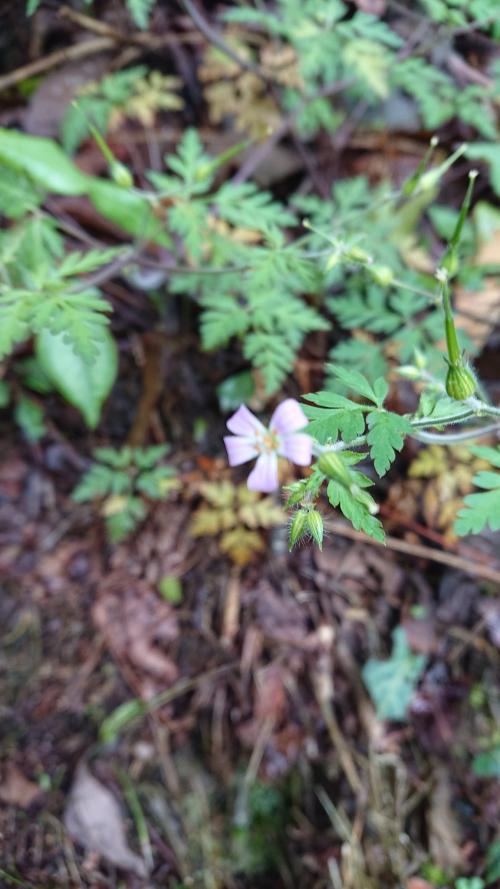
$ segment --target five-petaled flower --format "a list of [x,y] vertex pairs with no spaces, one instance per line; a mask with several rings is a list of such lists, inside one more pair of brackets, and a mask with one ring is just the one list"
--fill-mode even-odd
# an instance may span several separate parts
[[272,415],[268,429],[263,425],[246,406],[242,405],[227,422],[227,427],[234,435],[224,437],[230,466],[236,466],[257,458],[256,464],[248,478],[247,484],[251,490],[269,493],[279,488],[278,471],[278,456],[282,456],[298,465],[305,466],[310,464],[312,455],[312,440],[310,436],[298,431],[306,426],[308,420],[298,402],[293,399],[286,399],[276,409]]

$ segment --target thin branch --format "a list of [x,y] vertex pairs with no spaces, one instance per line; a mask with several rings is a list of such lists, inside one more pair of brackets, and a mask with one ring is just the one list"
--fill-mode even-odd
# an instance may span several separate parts
[[368,536],[339,520],[332,520],[326,519],[325,526],[328,532],[370,545],[382,547],[386,546],[391,550],[415,557],[425,559],[447,565],[469,575],[500,584],[500,571],[472,560],[431,548],[421,544],[412,544],[389,535],[385,539],[385,544]]
[[241,56],[227,44],[223,38],[205,19],[193,1],[194,0],[179,0],[183,7],[195,26],[206,39],[206,40],[217,48],[241,68],[254,74],[263,80],[267,83],[274,83],[274,78],[259,66]]

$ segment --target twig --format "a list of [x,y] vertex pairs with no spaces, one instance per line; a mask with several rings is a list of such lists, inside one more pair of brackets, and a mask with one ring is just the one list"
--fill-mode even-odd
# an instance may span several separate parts
[[386,536],[384,544],[358,531],[341,521],[335,520],[328,520],[324,523],[327,530],[344,537],[370,545],[382,547],[386,545],[389,549],[415,557],[437,562],[468,574],[500,585],[500,571],[467,559],[449,553],[441,552],[420,544],[412,544],[391,536]]
[[195,4],[192,0],[179,0],[183,7],[195,26],[206,39],[210,43],[215,46],[236,64],[241,68],[254,74],[263,80],[267,83],[274,83],[274,78],[259,66],[239,55],[236,51],[232,49],[220,35],[204,18]]
[[26,79],[45,72],[67,62],[76,60],[108,50],[115,46],[116,41],[108,37],[97,37],[54,52],[19,68],[7,74],[0,78],[0,92]]

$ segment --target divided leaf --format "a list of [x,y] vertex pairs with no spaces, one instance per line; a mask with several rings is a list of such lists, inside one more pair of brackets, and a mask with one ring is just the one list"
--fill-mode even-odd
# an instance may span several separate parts
[[379,476],[385,475],[395,458],[396,452],[401,450],[404,444],[405,436],[410,433],[412,428],[408,419],[400,415],[384,410],[379,411],[373,411],[368,415],[367,422],[369,430],[368,435],[368,441],[370,445],[370,453]]
[[[464,499],[464,507],[460,510],[454,526],[456,533],[461,536],[471,533],[476,534],[488,527],[493,531],[500,531],[500,472],[482,471],[473,477],[473,483],[484,491],[467,495]],[[478,446],[471,449],[475,455],[490,462],[494,466],[500,470],[500,448],[482,447]]]

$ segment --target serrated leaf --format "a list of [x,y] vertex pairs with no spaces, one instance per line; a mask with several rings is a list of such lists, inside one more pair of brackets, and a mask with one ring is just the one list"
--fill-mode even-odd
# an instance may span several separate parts
[[[483,491],[467,495],[464,499],[464,506],[460,511],[454,525],[455,532],[461,536],[471,533],[479,533],[487,527],[494,531],[500,530],[500,472],[482,471],[473,476],[473,482],[475,486],[483,489]],[[500,470],[500,448],[495,448],[483,446],[476,446],[471,448],[472,452],[478,457],[487,461]]]
[[36,355],[42,369],[53,385],[67,401],[79,410],[90,428],[95,428],[99,421],[102,405],[109,394],[114,383],[118,368],[117,349],[113,338],[106,328],[103,328],[96,343],[96,358],[90,363],[86,362],[75,352],[63,333],[54,334],[48,330],[43,330],[38,334],[36,342]]
[[406,721],[408,707],[415,688],[425,668],[427,658],[423,655],[413,654],[409,648],[405,632],[402,627],[397,627],[392,633],[393,647],[391,656],[388,660],[369,659],[363,667],[362,675],[371,697],[375,704],[378,718],[400,721]]
[[13,219],[18,219],[37,208],[43,200],[43,192],[34,185],[27,177],[20,173],[14,174],[5,167],[0,167],[0,212],[6,216]]
[[[385,533],[381,522],[370,512],[369,503],[373,504],[372,508],[376,508],[373,499],[365,492],[360,492],[359,496],[340,484],[330,480],[327,487],[327,495],[332,506],[340,509],[343,514],[352,524],[354,528],[383,543],[385,539]],[[367,487],[367,483],[372,484],[371,480],[364,481],[358,477],[363,474],[355,472],[353,474],[359,486]],[[363,495],[363,500],[359,499]]]
[[368,416],[367,420],[369,431],[367,436],[370,447],[370,453],[379,476],[385,475],[396,456],[396,451],[400,451],[403,447],[406,435],[410,433],[412,429],[410,422],[403,416],[383,410],[381,411],[372,411]]

